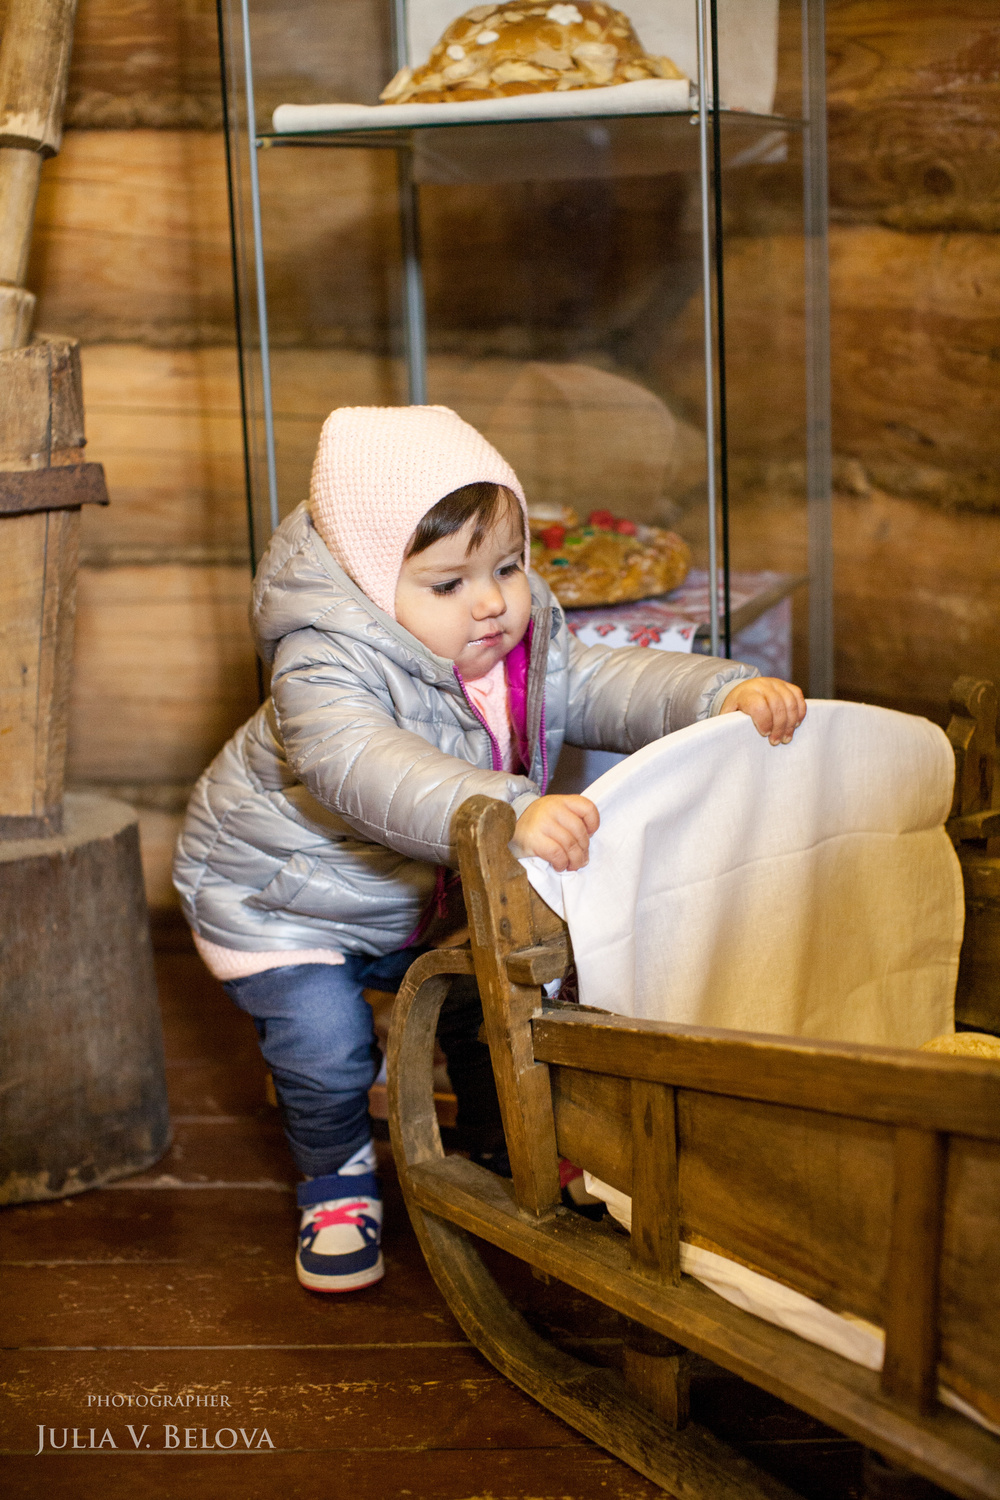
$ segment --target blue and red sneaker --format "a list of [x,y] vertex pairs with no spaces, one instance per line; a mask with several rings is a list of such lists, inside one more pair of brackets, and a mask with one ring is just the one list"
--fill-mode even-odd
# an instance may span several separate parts
[[382,1208],[378,1178],[371,1172],[357,1175],[328,1174],[300,1184],[297,1190],[298,1205],[303,1210],[296,1259],[296,1270],[299,1283],[311,1290],[321,1292],[339,1292],[363,1288],[382,1279],[384,1268],[380,1247]]

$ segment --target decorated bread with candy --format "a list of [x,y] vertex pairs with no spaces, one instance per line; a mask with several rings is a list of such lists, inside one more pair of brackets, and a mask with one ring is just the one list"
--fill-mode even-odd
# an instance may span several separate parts
[[669,58],[646,55],[626,15],[597,0],[576,0],[572,3],[529,5],[510,0],[500,5],[477,5],[449,26],[422,67],[401,69],[379,96],[383,103],[432,103],[499,98],[509,95],[599,87],[654,78],[680,79],[685,76]]
[[584,524],[566,507],[560,507],[564,517],[556,522],[544,515],[531,514],[531,565],[549,585],[563,607],[579,607],[628,602],[667,592],[682,583],[690,567],[690,549],[681,537],[661,528],[616,518],[607,510],[593,510]]

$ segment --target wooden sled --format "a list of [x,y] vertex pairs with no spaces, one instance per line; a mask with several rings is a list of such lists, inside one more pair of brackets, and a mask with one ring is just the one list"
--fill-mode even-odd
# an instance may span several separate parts
[[[1000,1068],[992,1063],[889,1048],[815,1042],[646,1022],[544,1001],[541,985],[565,973],[570,957],[566,927],[535,894],[507,847],[516,821],[508,804],[476,796],[457,814],[457,836],[472,948],[431,951],[414,962],[399,993],[388,1050],[389,1114],[393,1147],[408,1210],[433,1276],[468,1338],[503,1374],[576,1429],[682,1500],[793,1500],[789,1490],[687,1418],[687,1353],[692,1350],[966,1500],[1000,1500],[1000,1438],[937,1400],[939,1382],[1000,1424]],[[512,1183],[443,1150],[433,1102],[432,1057],[438,1011],[451,975],[476,974],[513,1172]],[[735,1307],[679,1269],[680,1239],[720,1252],[820,1302],[885,1329],[885,1364],[877,1374]],[[508,1301],[479,1256],[473,1237],[489,1242],[627,1317],[623,1375],[587,1364],[539,1337]],[[631,1237],[568,1212],[560,1203],[560,1155],[632,1197]],[[958,749],[961,785],[970,785],[977,742],[969,732]],[[970,801],[983,800],[985,772],[952,815],[971,817]],[[994,826],[981,816],[955,834],[982,839]]]

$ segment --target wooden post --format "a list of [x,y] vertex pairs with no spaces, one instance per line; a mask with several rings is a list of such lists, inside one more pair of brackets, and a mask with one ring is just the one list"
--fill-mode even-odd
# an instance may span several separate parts
[[672,1428],[682,1429],[689,1420],[691,1355],[684,1347],[628,1319],[624,1342],[623,1373],[628,1384],[662,1421]]
[[632,1231],[630,1245],[630,1262],[633,1269],[663,1285],[676,1286],[680,1282],[675,1090],[663,1084],[632,1079],[630,1086],[632,1141]]
[[75,609],[77,553],[80,505],[86,502],[108,503],[100,465],[83,464],[83,410],[79,350],[75,341],[41,339],[26,347],[0,351],[0,554],[4,558],[5,582],[0,599],[0,839],[42,837],[60,830]]
[[996,740],[998,697],[996,686],[989,681],[960,676],[953,685],[950,697],[951,718],[946,732],[956,757],[956,773],[951,818],[958,818],[995,808],[1000,785],[995,788]]
[[965,677],[957,679],[950,694],[952,715],[947,730],[956,758],[955,788],[948,830],[956,844],[963,874],[966,916],[955,1001],[956,1021],[975,1030],[1000,1033],[1000,778],[996,768],[998,693],[993,682]]
[[58,153],[72,39],[76,0],[9,0],[5,25],[0,43],[0,202],[4,205],[0,223],[0,350],[27,345],[31,335],[35,298],[23,286],[30,246],[40,170],[43,159]]
[[515,950],[530,949],[537,941],[532,916],[531,890],[525,873],[508,849],[516,818],[509,804],[477,795],[463,803],[455,817],[455,837],[459,852],[464,896],[469,917],[472,948],[515,1189],[520,1206],[538,1216],[552,1211],[561,1199],[548,1067],[533,1060],[530,1018],[541,1006],[541,987],[511,982],[506,959]]
[[884,1393],[922,1414],[932,1411],[937,1397],[937,1366],[939,1335],[938,1296],[947,1150],[946,1137],[935,1131],[898,1126],[894,1136],[894,1193],[885,1320],[886,1343],[881,1382]]

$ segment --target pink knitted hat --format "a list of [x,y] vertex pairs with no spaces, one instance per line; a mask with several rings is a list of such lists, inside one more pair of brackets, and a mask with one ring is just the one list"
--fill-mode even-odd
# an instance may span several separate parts
[[507,487],[519,498],[527,522],[524,494],[514,471],[491,444],[449,408],[437,406],[339,408],[330,413],[323,426],[311,477],[310,509],[314,525],[336,561],[379,608],[395,619],[395,592],[407,544],[420,520],[443,496],[467,484],[487,480]]

